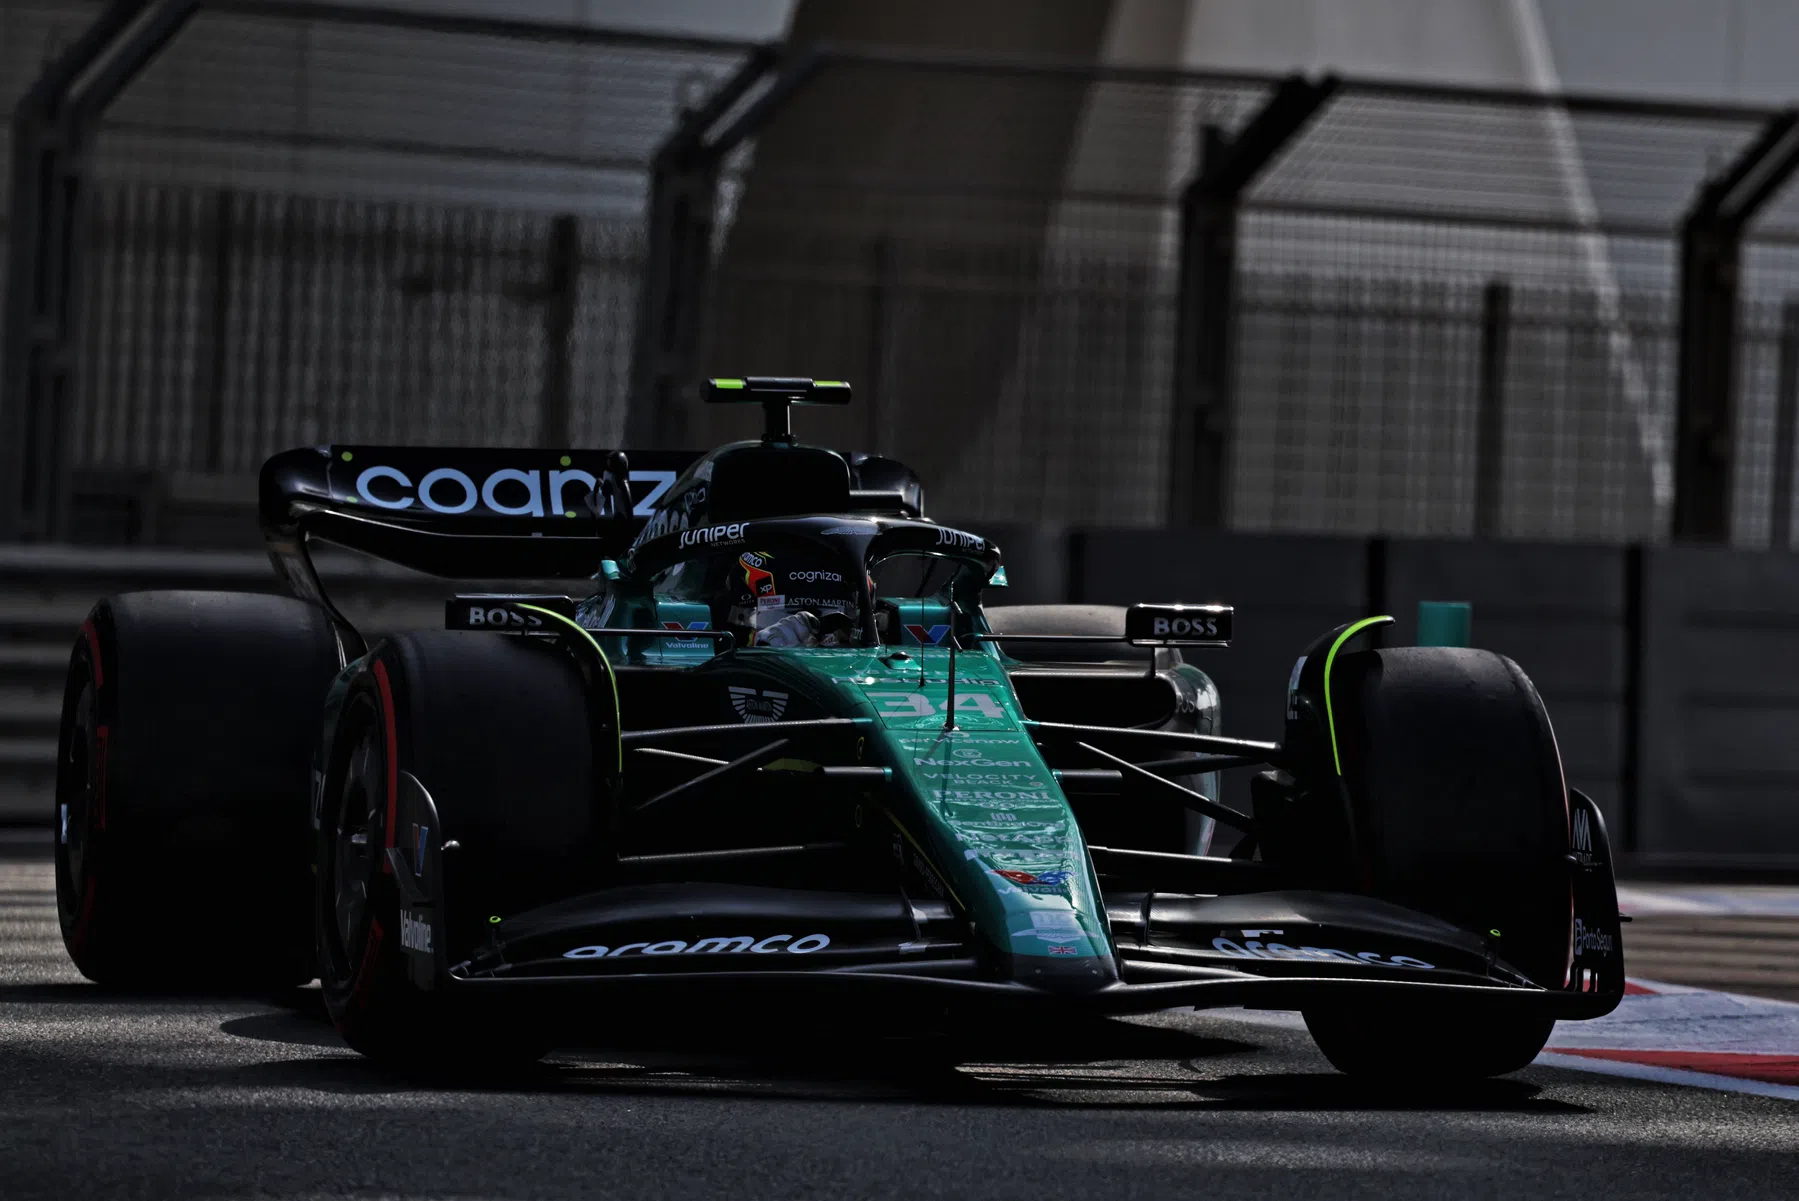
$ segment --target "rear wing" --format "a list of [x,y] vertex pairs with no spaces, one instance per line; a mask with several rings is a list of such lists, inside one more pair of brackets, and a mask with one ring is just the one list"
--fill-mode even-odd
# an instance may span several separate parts
[[697,451],[649,451],[631,453],[629,467],[631,510],[603,520],[596,496],[613,450],[426,448],[335,445],[282,451],[263,464],[259,489],[259,516],[276,566],[300,595],[322,600],[306,551],[308,540],[328,541],[433,575],[465,579],[588,578],[604,557],[620,557],[679,474],[702,456]]

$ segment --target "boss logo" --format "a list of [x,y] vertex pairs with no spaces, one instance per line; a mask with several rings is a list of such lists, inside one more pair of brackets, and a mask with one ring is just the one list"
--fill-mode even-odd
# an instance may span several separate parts
[[1125,630],[1127,640],[1137,645],[1227,645],[1231,639],[1233,611],[1229,606],[1145,605],[1132,606],[1126,613]]
[[542,616],[499,607],[489,609],[471,608],[467,616],[467,624],[472,628],[486,627],[493,628],[520,628],[539,627],[543,625]]
[[462,630],[507,631],[542,631],[552,623],[552,619],[524,607],[542,608],[565,617],[573,618],[575,605],[568,597],[507,595],[483,596],[463,595],[446,603],[446,628]]

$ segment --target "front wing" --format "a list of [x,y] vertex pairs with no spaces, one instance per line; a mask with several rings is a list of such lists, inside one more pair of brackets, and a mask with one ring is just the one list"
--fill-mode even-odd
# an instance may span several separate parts
[[1602,824],[1575,866],[1571,942],[1565,978],[1548,988],[1498,958],[1482,938],[1440,919],[1362,894],[1280,889],[1204,897],[1173,891],[1107,892],[1111,954],[1062,962],[1031,955],[1028,969],[988,944],[944,901],[730,883],[626,884],[492,921],[484,945],[454,963],[444,953],[441,849],[433,800],[417,780],[401,772],[399,809],[410,819],[388,857],[402,896],[401,937],[415,986],[477,1002],[589,1015],[632,1003],[659,1007],[685,1001],[815,1003],[838,998],[856,1003],[1016,1008],[1051,1006],[1094,1013],[1134,1013],[1186,1006],[1294,1009],[1403,1000],[1527,1011],[1563,1020],[1599,1017],[1617,1007],[1625,986],[1619,918]]

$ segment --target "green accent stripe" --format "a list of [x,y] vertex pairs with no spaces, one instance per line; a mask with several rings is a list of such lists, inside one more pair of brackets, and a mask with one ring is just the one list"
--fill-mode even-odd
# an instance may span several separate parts
[[1335,657],[1343,645],[1358,634],[1373,626],[1392,623],[1396,620],[1391,616],[1376,616],[1363,619],[1349,626],[1333,643],[1326,657],[1323,676],[1323,685],[1327,724],[1330,736],[1334,767],[1338,776],[1342,775],[1331,695],[1331,675]]
[[747,383],[742,379],[712,379],[708,382],[714,387],[721,389],[740,390],[745,388]]
[[614,724],[616,763],[616,771],[622,774],[623,759],[622,746],[622,719],[615,675],[607,655],[589,630],[564,615],[543,607],[522,603],[516,607],[545,615],[561,622],[582,636],[592,648],[605,670],[611,690],[614,707]]

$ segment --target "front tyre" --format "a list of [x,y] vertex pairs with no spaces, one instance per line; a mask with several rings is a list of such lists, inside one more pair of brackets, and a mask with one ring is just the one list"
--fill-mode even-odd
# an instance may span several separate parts
[[[1490,651],[1458,648],[1398,648],[1345,655],[1338,660],[1339,684],[1334,692],[1344,782],[1355,804],[1362,858],[1357,872],[1372,895],[1445,919],[1482,936],[1495,956],[1543,989],[1565,989],[1572,955],[1572,903],[1567,792],[1555,737],[1539,694],[1514,662]],[[1305,1019],[1320,1049],[1339,1070],[1360,1076],[1420,1079],[1478,1078],[1514,1071],[1530,1063],[1550,1038],[1554,1019],[1458,1000],[1307,1009]]]
[[319,974],[329,1015],[348,1045],[366,1056],[412,1068],[451,1070],[524,1063],[541,1057],[550,1044],[540,1029],[491,1020],[456,1004],[452,993],[418,987],[400,937],[401,895],[385,851],[396,844],[397,773],[410,772],[431,792],[444,840],[460,844],[446,856],[439,892],[447,963],[455,964],[475,949],[489,920],[583,892],[595,885],[598,855],[594,762],[585,684],[574,661],[554,647],[497,634],[428,631],[400,635],[378,646],[352,680],[332,738],[316,847]]
[[1385,1004],[1376,1006],[1305,1010],[1304,1019],[1317,1046],[1334,1068],[1346,1074],[1381,1083],[1450,1082],[1503,1075],[1527,1067],[1546,1045],[1554,1026],[1554,1019],[1527,1014],[1490,1012],[1465,1006],[1410,1006]]

